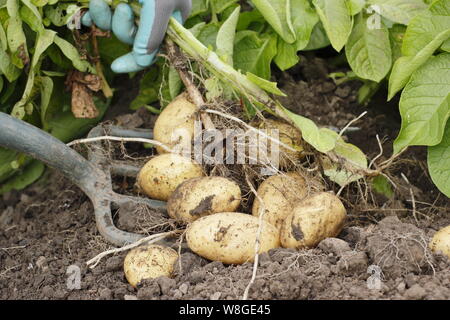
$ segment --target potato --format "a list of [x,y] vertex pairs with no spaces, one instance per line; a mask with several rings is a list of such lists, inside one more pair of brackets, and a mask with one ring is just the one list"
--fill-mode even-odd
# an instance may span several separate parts
[[[279,141],[285,144],[295,150],[295,151],[288,149],[281,145],[280,146],[280,167],[286,167],[293,161],[300,160],[303,156],[302,152],[303,150],[302,135],[300,130],[290,124],[277,120],[267,119],[262,121],[257,125],[258,129],[265,130],[269,136],[276,137],[276,130],[278,130],[278,137]],[[269,149],[272,142],[268,141]]]
[[188,223],[192,222],[201,217],[207,215],[220,212],[233,212],[239,207],[241,198],[241,191],[239,187],[236,183],[229,179],[221,177],[201,177],[187,180],[178,186],[169,199],[167,205],[167,210],[170,217]]
[[137,181],[140,187],[150,198],[167,201],[170,196],[181,183],[191,178],[205,176],[201,166],[192,160],[191,159],[174,154],[163,154],[155,157],[146,163],[139,173]]
[[305,198],[308,193],[308,189],[306,181],[301,175],[296,172],[287,172],[289,173],[275,175],[268,178],[260,185],[257,191],[259,197],[255,198],[252,209],[252,214],[258,218],[262,212],[263,203],[265,210],[263,219],[274,226],[281,231],[281,227],[283,222],[292,211],[294,205]]
[[[255,217],[244,213],[227,212],[223,213],[218,213],[200,218],[189,225],[186,234],[187,244],[192,251],[205,258],[215,261],[220,261],[226,264],[241,264],[248,261],[253,261],[255,252],[255,243],[258,232],[259,220]],[[279,247],[279,236],[275,227],[263,221],[260,242],[260,253]]]
[[440,252],[450,258],[450,225],[435,233],[430,243],[430,247],[432,251],[436,253]]
[[174,269],[174,264],[178,258],[178,254],[174,249],[158,245],[148,245],[135,248],[126,255],[124,262],[124,271],[127,281],[135,288],[141,280],[155,278],[162,276],[171,277]]
[[[194,124],[198,108],[187,99],[187,94],[184,93],[179,96],[167,106],[164,109],[156,120],[153,131],[154,133],[154,139],[164,144],[172,149],[186,147],[191,145],[194,134]],[[162,148],[157,146],[156,149],[159,154],[167,153],[167,151]]]
[[339,198],[327,192],[321,192],[307,198],[294,207],[293,211],[286,219],[282,225],[281,234],[281,243],[284,248],[312,248],[319,244],[319,242],[329,237],[335,237],[342,231],[346,216],[346,210]]

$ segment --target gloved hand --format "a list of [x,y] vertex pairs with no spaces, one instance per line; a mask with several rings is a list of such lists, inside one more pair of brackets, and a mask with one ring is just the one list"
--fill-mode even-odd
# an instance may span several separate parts
[[82,24],[89,27],[94,23],[98,27],[103,30],[112,30],[118,39],[128,44],[133,45],[133,51],[115,60],[111,66],[112,70],[117,73],[126,73],[139,71],[152,64],[165,35],[170,17],[173,16],[182,24],[187,18],[191,9],[191,0],[138,0],[142,5],[140,16],[140,22],[138,27],[135,26],[133,12],[130,6],[124,3],[120,3],[116,8],[113,15],[108,4],[103,0],[91,0],[89,6],[89,11],[84,14],[81,20]]

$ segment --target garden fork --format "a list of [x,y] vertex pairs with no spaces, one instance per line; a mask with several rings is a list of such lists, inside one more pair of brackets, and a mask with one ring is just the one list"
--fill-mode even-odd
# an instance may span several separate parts
[[[94,208],[97,227],[101,235],[109,242],[118,246],[129,244],[141,239],[143,235],[121,231],[113,223],[111,208],[112,204],[122,207],[131,205],[142,204],[154,209],[165,209],[165,202],[144,198],[123,195],[113,192],[111,174],[126,176],[136,176],[139,171],[136,167],[119,163],[109,163],[103,155],[104,151],[100,142],[93,142],[90,146],[87,159],[66,145],[49,134],[23,121],[0,112],[0,146],[21,152],[41,161],[51,167],[59,171],[67,178],[81,189],[92,201]],[[91,130],[88,136],[90,138],[101,136],[106,132],[111,136],[134,138],[144,138],[151,139],[153,135],[152,131],[147,129],[136,129],[130,130],[110,125],[99,125]]]

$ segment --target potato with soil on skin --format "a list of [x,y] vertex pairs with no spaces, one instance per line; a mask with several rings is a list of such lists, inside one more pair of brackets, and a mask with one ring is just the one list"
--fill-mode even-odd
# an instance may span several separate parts
[[170,217],[188,223],[192,222],[203,216],[221,212],[233,212],[239,207],[241,198],[241,191],[239,186],[232,180],[222,177],[201,177],[187,180],[178,186],[174,192],[170,197],[167,204],[167,210]]
[[192,178],[201,177],[205,175],[202,168],[199,164],[188,158],[175,154],[168,153],[156,156],[146,163],[139,173],[137,181],[140,187],[150,198],[160,200],[167,201],[170,196],[180,184],[187,180]]
[[[248,214],[232,212],[225,212],[203,217],[195,221],[188,226],[186,234],[187,243],[190,249],[197,254],[207,259],[214,261],[220,261],[226,264],[240,264],[253,261],[255,252],[256,239],[258,234],[259,219]],[[279,247],[279,235],[275,227],[263,221],[262,222],[259,253],[267,252],[271,249]]]
[[330,237],[336,237],[341,231],[344,225],[346,214],[346,210],[339,198],[330,193],[324,192],[320,192],[309,197],[302,201],[294,207],[293,211],[286,219],[282,225],[281,232],[281,243],[284,248],[312,248],[318,245],[320,241]]
[[149,245],[145,246],[141,246],[133,249],[126,255],[124,262],[124,271],[127,281],[135,288],[141,281],[145,279],[157,278],[161,276],[171,277],[174,269],[174,264],[178,258],[178,254],[174,249],[158,245]]
[[288,215],[291,214],[294,206],[308,195],[308,186],[306,181],[298,172],[290,172],[271,176],[262,182],[257,191],[258,196],[254,201],[252,209],[252,215],[258,217],[263,213],[262,209],[264,208],[264,214],[263,219],[274,226],[279,230],[281,230],[281,225]]
[[[280,167],[286,167],[294,161],[294,162],[303,158],[303,148],[302,135],[300,130],[292,125],[288,123],[278,120],[269,119],[265,119],[257,124],[257,128],[261,130],[266,130],[266,134],[272,137],[277,137],[277,132],[274,130],[278,130],[278,137],[279,141],[295,150],[291,150],[279,144],[280,160]],[[268,140],[267,143],[270,151],[272,141]]]
[[[155,123],[153,131],[154,135],[154,139],[164,144],[171,149],[175,148],[179,148],[179,149],[187,147],[191,145],[194,134],[194,125],[198,108],[187,99],[187,94],[183,93],[170,103],[164,109],[158,117]],[[167,153],[169,152],[158,146],[156,148],[159,154]]]
[[433,252],[437,253],[440,252],[445,255],[450,259],[450,225],[446,227],[445,227],[437,232],[435,234],[432,239],[430,243],[430,248]]

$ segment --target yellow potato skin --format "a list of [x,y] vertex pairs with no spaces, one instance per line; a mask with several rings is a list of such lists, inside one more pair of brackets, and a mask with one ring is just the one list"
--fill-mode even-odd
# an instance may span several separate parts
[[433,252],[438,253],[436,252],[441,252],[445,255],[450,258],[450,225],[446,227],[445,227],[437,232],[435,234],[432,239],[430,243],[430,248]]
[[[298,172],[287,172],[289,173],[275,175],[268,178],[260,185],[257,191],[259,198],[255,198],[252,208],[252,216],[259,217],[262,212],[262,206],[265,209],[263,219],[274,226],[281,231],[282,224],[288,215],[292,213],[293,206],[304,199],[308,194],[308,187],[305,179]],[[262,202],[258,199],[261,198]]]
[[[215,261],[220,261],[226,264],[240,264],[253,261],[255,252],[255,243],[258,232],[259,220],[254,216],[242,213],[226,212],[203,217],[195,221],[189,225],[186,234],[187,244],[192,251],[207,259]],[[266,252],[271,249],[276,248],[280,245],[278,232],[275,227],[263,221],[260,243],[259,253]]]
[[[155,123],[153,131],[154,135],[154,139],[164,144],[172,150],[174,147],[191,145],[194,134],[194,124],[198,110],[196,106],[187,99],[187,94],[183,93],[170,103],[164,109],[158,117]],[[156,147],[158,154],[162,154],[169,152],[158,146]]]
[[298,151],[295,151],[288,149],[280,145],[280,166],[284,168],[289,166],[289,164],[293,161],[299,160],[304,157],[302,153],[303,149],[302,134],[297,128],[288,123],[277,120],[270,119],[266,119],[258,124],[258,128],[262,130],[267,130],[267,135],[275,137],[275,130],[278,130],[279,141]]
[[329,237],[336,237],[341,231],[344,225],[346,214],[346,210],[339,198],[327,192],[320,192],[304,200],[294,207],[293,211],[286,219],[282,225],[281,232],[281,243],[284,248],[312,248],[318,245],[319,242]]
[[142,191],[152,199],[167,201],[170,196],[181,183],[189,179],[204,176],[203,168],[199,164],[188,158],[175,154],[168,154],[158,155],[147,162],[139,173],[137,181]]
[[170,217],[183,222],[188,223],[192,222],[203,216],[209,215],[214,213],[223,212],[234,212],[239,207],[241,198],[241,191],[238,185],[232,180],[222,177],[201,177],[187,180],[178,186],[174,192],[170,197],[167,204],[167,210]]
[[160,277],[161,276],[171,277],[173,272],[175,262],[178,258],[178,254],[174,249],[158,245],[148,245],[135,248],[128,253],[124,261],[124,271],[127,281],[135,288],[141,280]]

